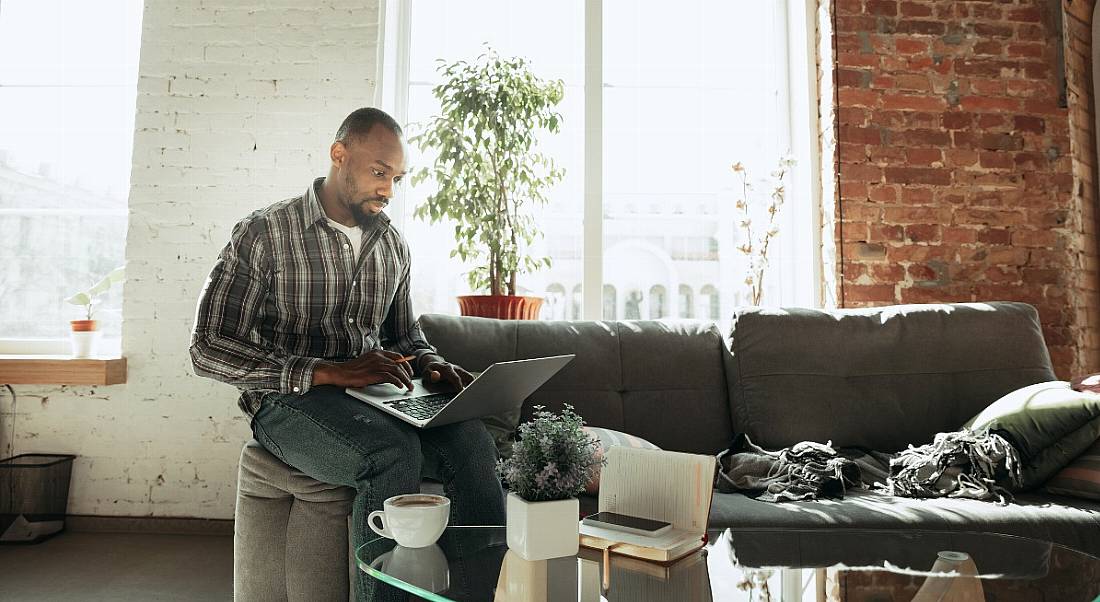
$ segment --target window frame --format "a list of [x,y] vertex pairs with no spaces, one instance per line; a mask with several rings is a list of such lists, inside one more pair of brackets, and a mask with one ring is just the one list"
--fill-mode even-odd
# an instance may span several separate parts
[[[776,0],[786,30],[787,96],[791,152],[801,168],[792,171],[788,197],[809,200],[802,208],[809,211],[809,219],[798,221],[796,230],[787,236],[786,249],[791,255],[785,262],[784,281],[802,284],[791,289],[798,292],[781,304],[822,307],[826,304],[824,283],[822,205],[821,131],[819,113],[817,56],[819,52],[817,20],[818,7],[816,0]],[[605,249],[603,203],[603,0],[584,0],[585,12],[584,186],[581,320],[602,320],[604,305],[604,253]],[[411,44],[411,0],[381,0],[378,69],[375,104],[392,115],[401,123],[407,123]],[[392,218],[399,228],[405,228],[405,215],[401,211]]]

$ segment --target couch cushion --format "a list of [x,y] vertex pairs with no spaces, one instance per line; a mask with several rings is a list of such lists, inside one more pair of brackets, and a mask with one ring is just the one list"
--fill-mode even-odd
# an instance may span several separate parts
[[715,493],[709,522],[710,528],[817,529],[953,530],[1009,534],[1049,541],[1100,556],[1100,503],[1087,500],[1033,493],[1018,495],[1014,503],[1004,506],[989,502],[955,498],[909,499],[862,491],[850,491],[844,500],[824,500],[805,502],[768,503],[748,498],[742,494]]
[[999,399],[965,424],[976,430],[987,429],[1004,437],[1017,449],[1021,460],[1021,487],[1026,490],[1040,486],[1049,478],[1086,450],[1100,435],[1100,394],[1073,390],[1067,381],[1051,381],[1028,386],[1011,392]]
[[837,447],[865,447],[883,452],[931,442],[935,433],[957,430],[969,418],[1006,393],[1023,386],[1055,379],[1035,309],[1022,303],[996,302],[988,303],[898,306],[857,310],[749,309],[736,313],[731,338],[730,394],[736,428],[749,434],[754,442],[770,450],[804,441],[832,442]]
[[[729,355],[716,328],[708,323],[689,321],[640,321],[624,322],[580,321],[507,321],[479,318],[426,314],[419,320],[429,340],[444,357],[470,370],[482,370],[494,362],[570,353],[578,356],[523,403],[523,417],[529,416],[532,405],[543,405],[556,412],[566,403],[572,404],[588,424],[628,432],[651,441],[663,449],[712,454],[724,449],[732,435],[723,358]],[[497,422],[513,430],[520,419],[520,415],[497,417]]]

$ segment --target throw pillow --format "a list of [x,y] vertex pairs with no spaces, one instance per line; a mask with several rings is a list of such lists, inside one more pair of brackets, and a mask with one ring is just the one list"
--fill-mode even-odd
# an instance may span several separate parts
[[1081,454],[1100,436],[1100,394],[1074,391],[1066,381],[1052,381],[1027,386],[1007,394],[982,411],[964,425],[974,430],[987,429],[1002,436],[1016,448],[1021,460],[1021,485],[1017,487],[1005,483],[1012,490],[1028,490],[1039,486]]
[[[660,449],[659,447],[639,437],[611,429],[599,427],[592,427],[584,426],[584,430],[598,439],[600,446],[600,454],[604,456],[611,447],[619,446],[646,449]],[[599,494],[600,472],[598,468],[596,473],[585,489],[586,493],[594,495]]]
[[1100,438],[1092,446],[1070,464],[1053,476],[1046,484],[1044,488],[1049,493],[1064,495],[1096,500],[1100,500]]

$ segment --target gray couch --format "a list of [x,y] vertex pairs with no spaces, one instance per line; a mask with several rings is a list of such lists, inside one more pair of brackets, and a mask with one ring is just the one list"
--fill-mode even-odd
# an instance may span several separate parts
[[[1029,384],[1055,379],[1034,308],[1017,302],[892,307],[828,312],[802,309],[748,310],[737,314],[728,347],[715,326],[696,322],[519,322],[425,314],[420,321],[429,338],[444,356],[470,370],[482,370],[493,362],[574,352],[578,357],[523,404],[524,416],[537,404],[555,410],[570,402],[589,424],[627,431],[668,450],[715,454],[727,447],[735,432],[744,432],[765,448],[781,448],[806,439],[891,452],[931,441],[934,433],[953,430],[1003,394]],[[939,529],[999,532],[1044,539],[1100,555],[1100,504],[1036,492],[1021,494],[1011,506],[960,499],[914,500],[854,491],[843,501],[768,504],[737,494],[714,494],[710,527],[794,528]],[[302,557],[291,542],[302,532],[301,517],[293,518],[294,493],[282,492],[285,507],[273,520],[257,520],[255,491],[287,477],[266,472],[258,484],[252,464],[279,467],[262,449],[247,446],[242,461],[237,517],[238,592],[272,591],[263,581],[292,574],[291,564],[331,562],[316,556]],[[311,532],[346,538],[346,523],[331,519],[322,524],[313,511]],[[283,562],[255,561],[263,542],[287,543]],[[350,490],[330,504],[346,504]]]

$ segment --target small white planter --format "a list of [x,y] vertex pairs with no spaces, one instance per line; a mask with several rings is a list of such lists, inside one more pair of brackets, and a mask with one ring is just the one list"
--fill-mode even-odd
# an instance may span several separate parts
[[75,331],[70,332],[71,338],[72,357],[77,358],[88,358],[93,356],[95,351],[95,344],[99,334],[99,331],[85,331],[81,332]]
[[507,517],[507,540],[509,548],[525,560],[533,561],[575,555],[579,548],[579,501],[575,498],[562,500],[539,502],[528,502],[514,493],[508,493],[506,509]]

